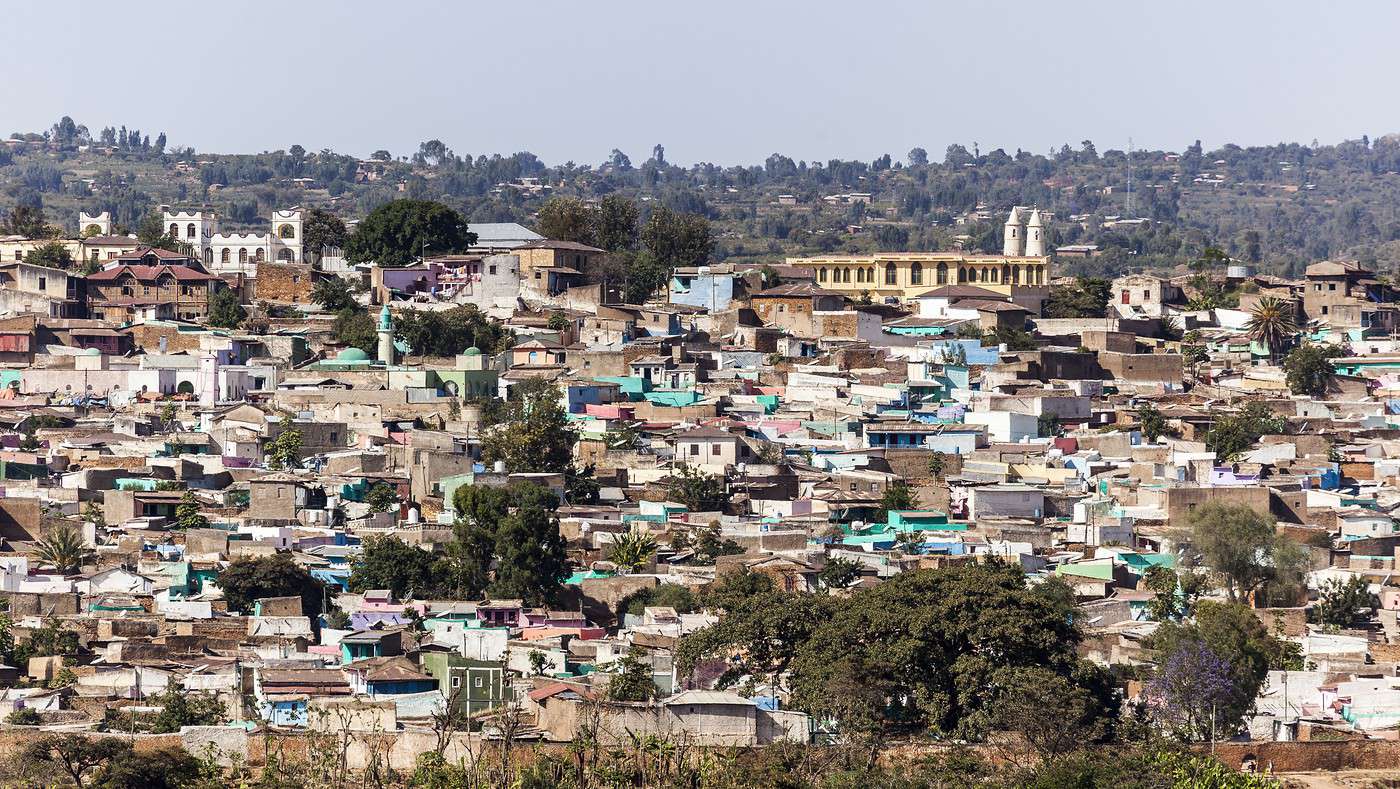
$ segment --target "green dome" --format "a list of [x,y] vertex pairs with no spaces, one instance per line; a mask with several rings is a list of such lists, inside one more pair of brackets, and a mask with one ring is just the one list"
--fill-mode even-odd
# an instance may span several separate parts
[[102,351],[98,348],[92,347],[94,348],[88,348],[83,351],[83,354],[87,356],[102,356]]
[[343,362],[359,362],[368,361],[369,357],[364,351],[358,348],[352,347],[343,350],[337,354],[336,360]]
[[481,355],[481,351],[477,347],[473,346],[466,349],[463,353],[463,355],[474,356]]

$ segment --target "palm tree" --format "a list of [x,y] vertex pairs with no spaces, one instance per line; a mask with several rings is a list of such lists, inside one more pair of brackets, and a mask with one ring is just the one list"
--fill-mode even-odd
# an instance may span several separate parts
[[41,562],[53,565],[59,573],[65,574],[76,572],[91,555],[91,551],[86,547],[80,534],[72,526],[62,525],[53,530],[46,539],[37,544],[36,555]]
[[657,549],[657,544],[654,538],[647,532],[634,528],[628,532],[620,535],[614,539],[608,558],[624,572],[633,572],[644,568]]
[[1294,317],[1294,303],[1274,297],[1261,297],[1252,311],[1246,329],[1249,337],[1264,344],[1268,349],[1271,362],[1277,355],[1299,330]]

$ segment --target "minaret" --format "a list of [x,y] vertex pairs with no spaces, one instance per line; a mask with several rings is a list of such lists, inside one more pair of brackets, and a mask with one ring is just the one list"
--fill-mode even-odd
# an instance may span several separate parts
[[1018,257],[1022,255],[1022,247],[1023,237],[1020,218],[1017,208],[1013,207],[1004,228],[1004,238],[1003,255],[1009,257]]
[[389,306],[385,303],[380,314],[377,328],[378,340],[378,360],[387,365],[392,365],[394,361],[394,353],[392,321]]
[[1043,225],[1038,209],[1033,209],[1026,229],[1025,248],[1025,257],[1045,257],[1043,234]]

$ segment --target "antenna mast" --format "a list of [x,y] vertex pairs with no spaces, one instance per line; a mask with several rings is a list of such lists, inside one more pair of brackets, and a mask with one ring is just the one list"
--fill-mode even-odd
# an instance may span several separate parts
[[1133,153],[1133,145],[1132,138],[1129,136],[1128,143],[1127,168],[1127,188],[1126,207],[1125,212],[1128,219],[1136,218],[1133,207],[1133,174],[1131,157]]

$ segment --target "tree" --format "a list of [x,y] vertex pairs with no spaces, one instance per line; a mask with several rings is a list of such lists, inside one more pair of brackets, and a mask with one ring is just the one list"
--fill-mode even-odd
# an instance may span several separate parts
[[929,460],[928,467],[929,474],[937,480],[942,480],[946,467],[946,455],[941,451],[934,451],[931,455]]
[[1005,326],[1000,326],[993,330],[989,329],[985,333],[983,342],[993,345],[1005,345],[1008,351],[1017,351],[1036,350],[1039,346],[1032,334],[1021,329]]
[[300,462],[303,441],[301,432],[294,427],[290,416],[284,416],[280,421],[278,434],[265,445],[268,467],[275,469],[291,468]]
[[501,520],[495,535],[496,568],[487,592],[498,598],[520,599],[533,606],[546,605],[556,601],[570,569],[565,542],[560,533],[555,510],[557,503],[552,493],[536,486],[527,485],[521,487],[516,509]]
[[346,310],[356,310],[358,306],[348,282],[339,277],[326,277],[318,280],[313,287],[310,296],[311,301],[319,305],[324,309],[331,312],[340,313]]
[[1253,401],[1236,414],[1218,416],[1206,436],[1206,445],[1215,452],[1218,462],[1230,462],[1251,448],[1265,434],[1282,434],[1287,427],[1285,419],[1274,415],[1264,403]]
[[240,303],[237,292],[231,288],[223,287],[217,289],[209,298],[207,323],[211,326],[230,329],[238,327],[247,317],[247,311]]
[[184,726],[217,726],[227,721],[224,705],[213,693],[183,689],[171,683],[163,693],[149,697],[147,701],[152,706],[160,706],[161,710],[152,723],[151,734],[178,733]]
[[1062,756],[1102,739],[1108,731],[1106,710],[1094,693],[1074,676],[1036,667],[1018,667],[995,673],[994,677],[996,702],[992,709],[991,724],[994,728],[1017,734],[1036,756],[1040,764],[1048,764]]
[[609,252],[621,252],[633,249],[637,244],[639,233],[638,229],[639,213],[635,203],[621,194],[610,194],[602,199],[593,215],[593,243]]
[[677,266],[699,266],[707,262],[714,245],[709,222],[702,216],[696,214],[678,213],[664,206],[658,206],[652,210],[641,232],[642,244],[655,260],[668,270]]
[[[93,784],[96,789],[181,789],[185,787],[204,786],[211,779],[205,765],[183,748],[170,746],[144,752],[128,751],[111,760],[97,776]],[[211,778],[217,780],[223,776],[217,775]]]
[[668,498],[683,505],[691,512],[710,512],[722,510],[728,499],[726,480],[723,476],[707,474],[694,467],[682,465],[678,471],[674,470],[669,480]]
[[863,567],[861,563],[856,561],[838,557],[829,559],[818,574],[818,579],[824,588],[831,589],[844,589],[860,577]]
[[1143,690],[1155,719],[1177,736],[1190,742],[1210,739],[1222,734],[1229,736],[1238,724],[1238,718],[1223,713],[1233,706],[1231,702],[1238,693],[1229,663],[1199,640],[1187,639],[1178,642],[1167,656],[1157,675]]
[[366,494],[365,501],[369,504],[371,513],[381,513],[390,511],[399,505],[400,499],[396,489],[392,486],[382,481],[377,481]]
[[1333,345],[1323,346],[1307,342],[1290,350],[1283,361],[1282,366],[1286,374],[1286,383],[1292,393],[1320,398],[1326,395],[1336,374],[1331,360],[1344,354],[1340,347]]
[[40,725],[42,722],[42,718],[35,710],[25,707],[21,707],[8,715],[5,719],[5,723],[12,725]]
[[1155,443],[1166,431],[1167,426],[1166,421],[1159,410],[1151,402],[1144,402],[1139,407],[1137,411],[1141,432],[1149,443]]
[[347,230],[343,220],[331,212],[318,208],[312,208],[306,213],[303,224],[303,247],[306,258],[313,263],[320,263],[323,248],[344,247],[347,237]]
[[12,208],[3,224],[8,234],[19,235],[29,239],[39,239],[48,238],[54,235],[55,230],[46,223],[42,207],[38,205],[30,205],[21,203]]
[[578,437],[561,404],[559,390],[547,382],[544,386],[530,386],[522,391],[519,398],[507,402],[505,423],[496,425],[482,439],[483,460],[489,464],[502,460],[510,473],[563,473],[570,467]]
[[610,700],[638,702],[651,700],[659,694],[652,676],[652,668],[649,663],[630,654],[616,661],[607,686],[607,695]]
[[64,243],[55,240],[47,242],[36,247],[25,254],[24,262],[33,265],[61,269],[70,269],[74,264],[74,259],[68,248]]
[[1325,581],[1319,590],[1318,598],[1311,608],[1310,617],[1315,623],[1334,628],[1349,628],[1367,621],[1371,618],[1373,603],[1368,583],[1361,576],[1352,576],[1345,581],[1335,578]]
[[331,329],[337,342],[351,348],[357,348],[368,354],[374,353],[377,348],[377,332],[375,320],[364,310],[354,307],[339,311]]
[[505,349],[510,342],[510,332],[500,323],[491,319],[473,303],[438,311],[408,309],[400,311],[395,318],[395,336],[406,343],[413,352],[420,355],[450,357],[461,353],[469,347],[476,347],[484,353],[491,354]]
[[607,558],[619,567],[624,573],[638,571],[644,568],[655,553],[657,548],[656,540],[645,530],[634,528],[614,537]]
[[175,528],[184,531],[192,529],[201,529],[209,527],[209,520],[201,513],[201,505],[192,492],[187,490],[176,508],[175,514],[176,518]]
[[66,575],[76,572],[92,557],[92,551],[86,546],[82,537],[74,527],[65,524],[55,528],[42,540],[36,545],[35,554],[39,561],[52,565],[58,573]]
[[538,212],[537,229],[539,233],[549,239],[579,243],[592,246],[595,242],[595,210],[578,198],[557,196],[547,199]]
[[889,512],[893,511],[913,509],[914,505],[913,491],[903,479],[895,481],[887,486],[882,496],[879,510],[876,515],[876,522],[887,522]]
[[354,561],[348,587],[351,592],[362,592],[369,589],[388,589],[398,599],[431,596],[436,589],[434,556],[428,552],[403,542],[395,536],[368,538],[359,557]]
[[1080,276],[1072,287],[1052,287],[1044,309],[1045,316],[1049,318],[1104,318],[1110,296],[1111,284],[1107,279]]
[[1272,361],[1297,334],[1298,329],[1295,318],[1295,302],[1265,296],[1260,298],[1251,312],[1251,316],[1245,327],[1248,336],[1253,340],[1263,343],[1267,349]]
[[149,213],[143,217],[137,227],[137,240],[141,245],[173,252],[188,254],[190,250],[189,245],[182,242],[174,235],[168,232],[162,216],[158,213]]
[[661,262],[648,251],[627,254],[624,259],[625,277],[625,286],[622,294],[624,302],[631,304],[643,304],[665,285],[670,276],[671,268]]
[[229,611],[252,612],[254,600],[271,597],[301,596],[303,615],[315,618],[322,609],[324,585],[284,552],[270,556],[236,559],[219,573],[217,583],[228,603]]
[[80,734],[53,734],[29,741],[24,747],[23,753],[26,760],[37,764],[46,765],[58,770],[80,788],[88,785],[85,781],[93,771],[106,765],[117,759],[133,752],[133,745],[126,740],[110,737],[93,738]]
[[1306,557],[1301,548],[1287,538],[1277,533],[1274,519],[1266,513],[1257,511],[1249,506],[1207,502],[1196,509],[1188,518],[1190,552],[1186,557],[1188,561],[1206,566],[1219,575],[1232,603],[1247,598],[1267,583],[1295,581],[1305,568]]
[[1192,612],[1195,601],[1206,589],[1206,580],[1203,576],[1193,573],[1179,573],[1167,566],[1151,566],[1143,575],[1143,586],[1154,593],[1154,598],[1147,603],[1147,611],[1154,621],[1177,621],[1187,616]]
[[353,264],[375,262],[382,266],[393,267],[405,266],[427,253],[446,254],[466,252],[475,242],[477,237],[468,230],[466,220],[454,210],[437,202],[405,199],[392,201],[376,208],[360,222],[345,244],[345,258]]
[[928,165],[928,153],[923,147],[915,147],[909,151],[906,158],[909,165],[915,167],[921,167]]

